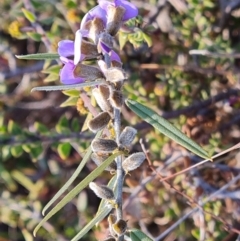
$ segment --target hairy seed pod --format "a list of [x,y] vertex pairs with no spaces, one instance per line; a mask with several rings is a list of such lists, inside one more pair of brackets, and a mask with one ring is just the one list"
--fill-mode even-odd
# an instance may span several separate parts
[[88,81],[92,81],[97,79],[102,78],[104,77],[102,73],[99,68],[92,66],[86,65],[79,63],[78,63],[75,68],[73,72],[75,78],[79,77],[83,77],[87,79]]
[[139,153],[135,153],[131,155],[123,161],[122,166],[126,173],[129,173],[127,172],[132,171],[139,167],[143,162],[145,159],[146,158],[144,153],[142,152],[137,152]]
[[113,110],[108,99],[109,99],[110,94],[108,86],[104,85],[100,85],[99,87],[93,89],[92,92],[93,95],[98,105],[101,109],[101,110],[105,112],[110,112],[111,114]]
[[112,225],[112,227],[115,233],[119,236],[123,235],[126,231],[127,229],[127,222],[125,220],[121,219],[120,218],[117,222]]
[[111,118],[111,117],[108,112],[103,112],[99,114],[94,118],[88,122],[88,126],[91,131],[93,132],[97,132],[105,127],[106,127],[109,122]]
[[99,139],[94,139],[91,144],[91,149],[92,147],[93,152],[97,152],[110,153],[114,151],[118,146],[116,142],[113,140],[109,139],[105,139],[97,138]]
[[122,19],[126,10],[123,7],[119,6],[117,7],[109,5],[108,10],[108,18],[106,31],[113,36],[116,35],[122,24]]
[[105,27],[104,26],[104,21],[100,18],[95,17],[92,21],[88,21],[90,22],[89,31],[89,35],[90,39],[92,39],[93,40],[95,44],[97,44],[99,39],[99,35],[103,32]]
[[113,92],[112,90],[112,92],[109,99],[110,102],[114,108],[121,109],[121,108],[124,103],[124,99],[123,95],[121,91],[114,90]]
[[109,187],[102,185],[98,185],[95,183],[94,182],[90,182],[89,185],[90,188],[96,195],[97,196],[102,199],[105,199],[110,201],[115,200],[115,197],[113,192]]
[[127,76],[125,72],[124,73],[123,69],[115,67],[112,67],[108,69],[104,72],[105,78],[106,76],[106,81],[113,83],[117,82],[122,81],[127,78]]
[[[100,166],[109,156],[108,154],[100,153],[92,153],[91,156],[91,158],[97,166]],[[116,162],[114,161],[104,170],[109,171],[112,173],[116,173],[115,172],[117,168]]]
[[97,48],[98,47],[94,44],[88,41],[84,40],[82,40],[81,43],[82,44],[78,47],[81,47],[81,53],[85,55],[89,58],[97,57],[99,54]]
[[137,133],[137,130],[129,126],[127,126],[127,128],[126,126],[120,135],[119,140],[119,142],[122,146],[129,147],[134,139]]

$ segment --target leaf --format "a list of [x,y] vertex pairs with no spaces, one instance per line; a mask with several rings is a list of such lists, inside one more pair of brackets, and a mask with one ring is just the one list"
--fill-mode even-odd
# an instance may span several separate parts
[[35,41],[40,42],[42,38],[42,35],[34,32],[27,32],[27,35],[32,39]]
[[64,114],[59,120],[55,128],[58,133],[68,133],[70,132],[69,127],[69,121]]
[[49,132],[49,130],[46,126],[39,122],[35,122],[34,124],[34,128],[41,134],[48,134]]
[[61,107],[72,106],[76,106],[77,102],[79,98],[80,97],[69,97],[68,99],[63,102],[60,106]]
[[32,23],[34,23],[36,20],[36,18],[34,14],[28,10],[24,8],[22,8],[22,11],[25,17]]
[[14,122],[15,121],[9,120],[7,128],[8,129],[8,133],[13,135],[17,135],[22,133],[22,131],[21,127]]
[[205,159],[209,159],[208,153],[200,146],[189,138],[178,129],[169,122],[160,116],[155,112],[149,108],[141,104],[136,101],[128,99],[127,101],[126,99],[126,105],[140,117],[145,121],[152,125],[155,128],[162,133],[187,149],[200,156],[204,158]]
[[0,175],[1,179],[3,179],[5,183],[5,184],[8,188],[9,190],[13,192],[17,190],[17,184],[12,178],[10,174],[0,162]]
[[48,220],[57,212],[64,206],[69,202],[77,195],[92,181],[102,173],[105,169],[108,166],[113,162],[116,157],[124,153],[120,151],[118,152],[117,152],[108,158],[99,166],[93,171],[83,180],[65,196],[49,213],[43,218],[35,228],[33,232],[34,236],[36,236],[36,233],[43,224]]
[[101,212],[97,213],[95,217],[78,233],[71,241],[75,241],[79,240],[87,233],[88,233],[89,230],[93,228],[95,224],[103,220],[109,213],[112,209],[112,207],[110,206],[106,206]]
[[21,156],[23,152],[23,149],[21,145],[17,145],[19,146],[12,146],[11,149],[11,153],[13,157],[17,157],[16,158]]
[[149,48],[150,47],[152,46],[152,40],[150,36],[144,33],[143,34],[143,38],[147,44]]
[[120,50],[122,50],[128,40],[128,34],[121,31],[119,33],[119,38]]
[[57,150],[60,157],[64,160],[66,160],[68,157],[70,153],[71,149],[71,145],[68,143],[60,143],[58,146]]
[[46,86],[34,87],[31,91],[31,92],[36,91],[52,91],[67,90],[82,89],[80,88],[91,86],[95,86],[101,84],[105,82],[104,80],[97,80],[99,81],[86,82],[78,84],[67,85],[51,86]]
[[[92,152],[91,147],[89,147],[85,155],[79,165],[75,171],[71,176],[70,178],[63,186],[54,196],[45,206],[42,211],[43,216],[44,215],[47,209],[63,194],[69,187],[73,182],[79,175],[79,174],[89,159]],[[99,138],[101,134],[101,132],[98,132],[95,138]]]
[[20,55],[14,55],[19,59],[25,59],[32,60],[30,59],[37,60],[53,59],[58,59],[59,57],[60,56],[56,53],[38,53],[36,54]]
[[149,238],[146,234],[141,231],[137,229],[133,229],[128,232],[130,232],[130,236],[132,241],[153,241],[153,240]]
[[54,74],[58,76],[59,76],[59,72],[61,68],[61,66],[59,65],[53,65],[48,68],[41,71],[42,73],[49,74]]
[[63,94],[67,96],[74,97],[79,97],[80,92],[78,90],[72,89],[73,90],[68,90],[62,91]]
[[[54,74],[50,74],[42,81],[47,82],[51,82],[55,81],[59,79],[59,75]],[[32,89],[34,89],[39,87],[36,87]],[[30,90],[32,91],[34,90]]]

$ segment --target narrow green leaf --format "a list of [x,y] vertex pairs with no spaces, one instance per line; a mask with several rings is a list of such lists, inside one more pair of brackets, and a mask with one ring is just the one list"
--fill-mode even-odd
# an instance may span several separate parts
[[78,91],[80,90],[71,89],[73,90],[68,90],[62,91],[63,94],[67,96],[74,97],[79,97],[80,92]]
[[63,102],[60,106],[61,107],[72,106],[76,106],[77,102],[79,98],[80,97],[69,97],[68,99]]
[[67,142],[65,143],[61,143],[59,144],[57,149],[58,151],[59,156],[64,160],[66,160],[68,157],[70,153],[71,149],[71,145]]
[[169,122],[160,116],[155,112],[149,108],[133,100],[128,99],[126,102],[127,106],[145,121],[152,125],[152,126],[165,135],[178,143],[187,149],[205,159],[209,159],[208,153],[200,146],[189,138],[178,129]]
[[24,8],[22,8],[22,11],[25,17],[32,23],[34,23],[36,20],[36,18],[34,14],[28,10]]
[[97,213],[95,217],[78,233],[71,241],[76,241],[81,239],[84,235],[88,233],[89,230],[93,228],[95,224],[101,221],[109,214],[112,209],[112,207],[110,206],[105,206],[105,208],[100,211],[102,212]]
[[40,72],[47,74],[54,74],[59,76],[59,72],[61,68],[61,66],[59,65],[53,65],[48,68],[46,68]]
[[15,56],[19,59],[26,59],[31,60],[29,59],[38,60],[53,59],[58,59],[59,57],[60,56],[56,53],[37,53],[37,54],[21,55],[17,55]]
[[42,35],[34,32],[27,32],[28,37],[29,37],[35,41],[38,42],[40,42],[42,38]]
[[124,153],[120,151],[107,158],[100,166],[99,166],[92,172],[74,188],[51,210],[40,222],[36,227],[33,232],[34,236],[36,236],[36,233],[43,224],[48,220],[57,212],[64,206],[69,202],[77,195],[78,195],[80,191],[84,189],[87,185],[102,173],[105,169],[108,166],[113,162],[116,157]]
[[132,241],[153,241],[153,240],[149,238],[146,234],[141,231],[137,229],[133,229],[128,232],[130,232],[130,236]]
[[82,89],[80,88],[91,86],[95,86],[101,84],[105,82],[104,80],[100,80],[98,81],[86,82],[78,84],[68,85],[51,86],[46,86],[34,87],[31,91],[31,92],[36,91],[52,91],[67,90]]
[[47,82],[52,82],[58,80],[59,80],[59,75],[54,74],[50,74],[42,81],[49,83]]
[[152,46],[152,40],[150,36],[144,33],[143,32],[143,37],[149,48],[150,47]]
[[[91,147],[89,147],[85,155],[79,165],[75,171],[71,176],[70,178],[63,186],[54,196],[45,206],[42,211],[42,214],[45,215],[46,210],[64,193],[78,176],[79,176],[79,174],[89,159],[92,152]],[[99,138],[102,132],[98,132],[95,138]]]
[[4,179],[5,184],[8,188],[9,190],[14,192],[15,191],[17,190],[17,184],[12,178],[10,174],[0,162],[0,177],[3,181]]

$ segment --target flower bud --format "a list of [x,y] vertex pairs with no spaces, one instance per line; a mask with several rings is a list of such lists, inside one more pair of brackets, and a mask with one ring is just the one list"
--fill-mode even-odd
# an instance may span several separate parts
[[[97,166],[100,166],[109,156],[108,154],[100,153],[92,153],[91,156],[91,158]],[[104,170],[109,171],[112,173],[116,173],[115,172],[117,168],[116,162],[114,161]]]
[[111,118],[111,117],[108,112],[103,112],[99,114],[94,118],[88,122],[88,126],[91,131],[96,132],[102,129],[107,126],[107,125],[109,122]]
[[93,20],[89,21],[90,22],[86,24],[88,25],[87,27],[89,30],[89,37],[93,40],[95,44],[97,44],[99,40],[99,36],[104,30],[105,26],[104,21],[100,18],[95,17]]
[[93,190],[93,191],[96,195],[97,196],[102,199],[106,199],[110,201],[116,200],[115,199],[115,197],[113,192],[109,187],[102,185],[97,185],[96,183],[92,182],[90,182],[89,185],[90,189]]
[[111,113],[113,109],[112,108],[108,99],[110,94],[108,86],[102,85],[101,84],[98,88],[94,88],[92,92],[93,95],[97,103],[103,112],[104,111],[109,112]]
[[142,152],[137,152],[139,153],[135,153],[131,155],[123,161],[122,166],[126,173],[128,173],[130,171],[134,170],[140,166],[143,162],[145,159],[146,158],[144,153]]
[[117,91],[116,90],[112,91],[112,92],[109,99],[110,102],[114,108],[121,109],[121,108],[124,103],[124,99],[123,95],[121,91]]
[[110,153],[114,151],[118,146],[116,142],[114,140],[108,139],[104,139],[98,138],[100,139],[94,139],[91,144],[91,149],[92,147],[93,152],[97,152]]
[[105,32],[104,32],[99,35],[98,50],[99,53],[103,52],[103,53],[105,52],[109,53],[113,47],[113,37],[109,34]]
[[120,81],[124,81],[122,80],[126,79],[126,74],[123,70],[123,69],[115,67],[112,67],[108,69],[104,72],[105,78],[106,76],[106,81],[112,82],[114,83]]
[[122,24],[122,19],[124,15],[125,11],[125,9],[124,8],[120,6],[117,7],[110,5],[108,7],[108,18],[106,31],[113,36],[116,35]]
[[137,130],[129,126],[127,126],[127,128],[126,126],[120,135],[119,140],[119,142],[120,144],[126,147],[129,147],[134,139],[137,133]]
[[87,56],[86,57],[86,58],[90,58],[97,57],[99,54],[97,48],[98,47],[94,44],[88,41],[84,40],[81,41],[81,46],[79,46],[81,49],[81,53]]
[[123,235],[126,231],[127,229],[127,222],[125,220],[121,219],[120,218],[117,222],[112,225],[112,227],[115,233],[119,236]]
[[98,79],[104,77],[102,73],[99,68],[92,66],[86,65],[79,63],[78,63],[75,68],[73,72],[75,78],[79,77],[83,77],[87,79],[86,80],[90,81]]

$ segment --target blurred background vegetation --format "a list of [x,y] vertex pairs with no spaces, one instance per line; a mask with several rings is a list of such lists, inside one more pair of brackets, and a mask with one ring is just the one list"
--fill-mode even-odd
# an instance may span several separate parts
[[[39,230],[37,238],[33,238],[32,231],[41,218],[41,209],[69,178],[80,162],[93,136],[83,125],[88,116],[76,92],[29,92],[36,86],[60,84],[58,74],[62,63],[55,61],[29,61],[16,59],[15,55],[31,54],[41,52],[57,52],[57,42],[63,39],[74,39],[74,35],[84,14],[97,4],[95,0],[2,0],[0,4],[0,178],[0,241],[69,240],[95,215],[100,200],[88,189],[81,192],[77,198],[66,206]],[[121,46],[120,54],[129,78],[124,87],[125,95],[151,107],[211,153],[218,153],[238,143],[240,139],[240,98],[239,94],[240,64],[240,1],[214,0],[158,0],[140,1],[132,1],[139,9],[140,17],[126,24],[132,31],[122,30],[116,39],[116,50]],[[239,202],[240,194],[238,181],[205,205],[202,210],[196,212],[185,219],[173,230],[168,230],[172,225],[195,207],[196,203],[218,190],[240,173],[240,154],[236,151],[232,151],[209,163],[170,180],[171,186],[161,183],[155,169],[163,176],[169,176],[200,161],[198,157],[192,155],[178,145],[157,132],[124,107],[123,112],[123,124],[133,125],[138,131],[138,137],[132,147],[132,152],[142,150],[139,141],[141,137],[148,152],[151,166],[147,163],[127,177],[124,189],[124,214],[130,227],[137,227],[159,240],[163,231],[167,232],[161,240],[190,240],[238,240],[240,213]],[[103,221],[82,240],[103,240],[107,234],[107,222]],[[72,187],[81,180],[96,167],[90,160]],[[111,177],[104,173],[98,181],[105,184]],[[192,50],[203,50],[200,55]]]

